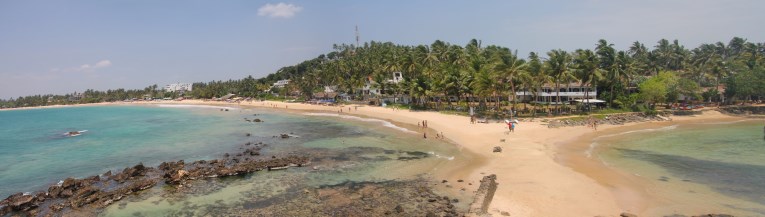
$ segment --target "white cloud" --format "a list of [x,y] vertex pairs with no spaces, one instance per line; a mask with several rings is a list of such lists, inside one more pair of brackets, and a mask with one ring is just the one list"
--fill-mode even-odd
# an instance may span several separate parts
[[263,6],[258,9],[258,16],[267,16],[273,18],[290,18],[294,16],[294,15],[302,10],[302,7],[297,6],[293,4],[277,3],[279,4],[270,4],[270,3]]
[[102,60],[92,64],[83,64],[77,67],[61,69],[59,68],[53,68],[48,71],[54,73],[61,72],[91,72],[97,69],[100,69],[110,67],[113,63],[109,60]]
[[98,62],[92,67],[95,68],[102,68],[111,66],[112,64],[110,60],[103,60]]

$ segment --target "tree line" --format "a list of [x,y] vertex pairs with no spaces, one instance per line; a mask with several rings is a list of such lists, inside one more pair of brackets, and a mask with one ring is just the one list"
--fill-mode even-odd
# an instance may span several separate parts
[[[184,96],[191,98],[212,98],[231,93],[246,97],[268,97],[274,92],[295,97],[310,98],[313,93],[322,91],[325,86],[338,86],[338,91],[357,99],[366,99],[362,88],[370,81],[384,96],[409,97],[415,106],[438,109],[475,102],[483,109],[500,109],[503,103],[515,105],[520,102],[514,93],[521,90],[530,92],[536,98],[543,86],[553,86],[559,103],[561,87],[574,82],[597,90],[597,98],[605,100],[611,108],[630,108],[642,103],[652,108],[659,103],[679,102],[681,95],[699,100],[732,103],[738,100],[758,100],[765,95],[765,71],[763,64],[765,45],[734,36],[728,43],[719,42],[701,45],[689,50],[677,41],[661,40],[651,47],[635,41],[627,50],[617,50],[614,45],[602,39],[597,41],[592,48],[569,51],[555,49],[542,54],[533,51],[526,55],[520,55],[510,48],[494,45],[483,46],[480,41],[473,39],[463,46],[437,40],[429,45],[408,46],[385,42],[368,42],[358,46],[343,44],[333,46],[333,51],[291,66],[286,66],[262,78],[256,79],[251,76],[236,80],[193,83],[193,90]],[[86,90],[82,100],[75,102],[63,100],[67,95],[38,95],[0,101],[0,106],[13,107],[74,103],[108,102],[140,97],[147,94],[175,97],[177,93],[165,93],[154,85],[141,90],[126,90],[122,89],[102,91]],[[292,82],[282,89],[271,88],[271,83],[287,78]],[[402,72],[404,79],[399,83],[388,82],[393,72]],[[726,86],[725,92],[718,92],[718,86]],[[457,101],[447,99],[453,96]]]

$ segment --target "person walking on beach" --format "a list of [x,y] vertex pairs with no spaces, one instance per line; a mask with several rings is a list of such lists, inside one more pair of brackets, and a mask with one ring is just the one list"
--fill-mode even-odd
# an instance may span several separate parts
[[423,136],[424,137],[422,138],[427,139],[426,133],[424,131]]
[[515,124],[516,123],[512,122],[510,124],[510,131],[513,132],[514,132]]

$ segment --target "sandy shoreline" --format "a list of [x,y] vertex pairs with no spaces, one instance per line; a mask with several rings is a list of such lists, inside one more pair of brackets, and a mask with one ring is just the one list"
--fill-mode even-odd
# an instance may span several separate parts
[[[318,111],[337,114],[343,108],[343,115],[351,115],[381,119],[400,124],[409,124],[405,128],[416,129],[417,123],[428,120],[428,139],[435,139],[434,132],[442,132],[446,138],[456,144],[467,159],[447,164],[435,170],[432,178],[448,180],[455,194],[463,187],[467,193],[477,190],[479,180],[485,175],[496,174],[500,184],[490,208],[490,213],[499,216],[501,211],[508,212],[512,216],[606,216],[616,216],[623,211],[640,215],[653,214],[653,208],[662,204],[662,200],[658,200],[645,190],[645,183],[619,171],[604,166],[597,161],[587,158],[584,153],[593,139],[598,136],[637,129],[653,128],[690,121],[741,119],[711,111],[697,117],[674,117],[674,122],[634,123],[621,126],[607,125],[599,127],[598,131],[585,127],[570,127],[549,129],[540,122],[521,122],[514,133],[507,133],[507,127],[504,123],[470,124],[468,117],[430,112],[411,112],[407,110],[393,110],[388,108],[364,106],[326,106],[268,101],[264,102],[244,102],[240,104],[198,100],[87,104],[99,105],[181,104],[254,107],[314,112]],[[492,153],[493,146],[501,146],[504,152]],[[457,182],[460,178],[466,182]]]

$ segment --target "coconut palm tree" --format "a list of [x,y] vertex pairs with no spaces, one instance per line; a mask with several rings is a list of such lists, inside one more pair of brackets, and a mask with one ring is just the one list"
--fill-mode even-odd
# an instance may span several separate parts
[[[494,68],[499,74],[500,82],[505,81],[509,82],[509,85],[511,90],[509,95],[512,97],[512,108],[514,108],[517,102],[516,97],[516,93],[515,88],[516,86],[514,82],[520,74],[522,74],[526,72],[527,65],[525,61],[517,56],[517,51],[513,52],[506,48],[500,48],[498,52],[494,53],[493,60]],[[512,111],[511,113],[511,119],[512,117]]]
[[585,103],[589,106],[589,90],[591,89],[591,85],[600,79],[602,69],[599,68],[599,62],[597,55],[589,49],[585,50],[580,49],[576,51],[573,62],[574,73],[580,81],[583,84],[581,85],[586,87],[585,96]]
[[[560,83],[562,78],[569,72],[569,68],[571,63],[571,56],[568,52],[559,49],[553,50],[547,53],[548,57],[547,61],[545,61],[545,65],[547,70],[548,75],[550,76],[555,83],[556,93],[556,99],[559,105],[560,103]],[[560,111],[560,106],[558,106],[558,114]]]

